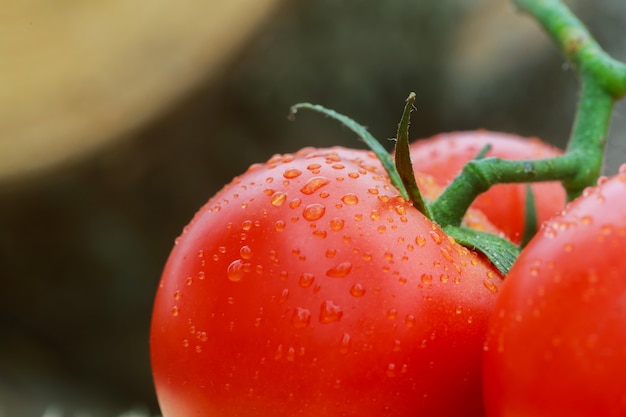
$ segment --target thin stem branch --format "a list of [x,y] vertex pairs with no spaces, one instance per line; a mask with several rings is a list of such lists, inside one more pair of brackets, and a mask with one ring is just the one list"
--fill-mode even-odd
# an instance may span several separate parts
[[559,0],[512,0],[519,9],[531,14],[541,25],[563,52],[572,64],[574,64],[582,75],[588,74],[600,82],[602,88],[610,94],[614,99],[618,99],[626,95],[626,64],[616,60],[608,55],[592,37],[582,22]]

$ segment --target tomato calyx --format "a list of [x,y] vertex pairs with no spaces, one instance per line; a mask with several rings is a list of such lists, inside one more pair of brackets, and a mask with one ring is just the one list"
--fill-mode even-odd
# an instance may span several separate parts
[[[370,148],[381,162],[389,177],[393,186],[397,188],[404,199],[411,202],[413,206],[430,220],[437,224],[450,236],[462,245],[485,255],[502,274],[506,275],[519,255],[520,248],[505,238],[486,232],[471,229],[460,224],[463,217],[469,208],[469,204],[448,208],[456,212],[452,217],[442,210],[433,210],[433,206],[441,197],[431,202],[423,196],[418,187],[411,159],[409,147],[409,136],[410,116],[413,110],[416,96],[412,91],[407,97],[395,139],[395,159],[370,132],[362,125],[348,117],[325,107],[308,103],[299,103],[291,107],[289,115],[289,120],[294,120],[296,112],[301,109],[311,110],[321,113],[338,121],[351,130]],[[481,160],[489,149],[487,145],[475,158]],[[459,219],[458,223],[449,221],[450,218]],[[471,197],[470,204],[477,195]]]
[[406,100],[406,102],[400,122],[399,122],[397,134],[395,140],[395,168],[407,193],[410,200],[417,209],[429,219],[433,220],[433,215],[427,202],[422,195],[418,187],[411,161],[409,146],[409,136],[410,116],[414,108],[415,93],[411,92]]

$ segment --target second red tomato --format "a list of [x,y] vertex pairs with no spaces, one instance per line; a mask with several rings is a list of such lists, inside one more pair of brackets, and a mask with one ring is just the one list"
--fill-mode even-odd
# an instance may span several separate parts
[[[464,164],[473,159],[487,144],[492,146],[486,157],[497,157],[514,160],[547,158],[561,155],[560,150],[536,138],[527,138],[505,133],[479,130],[445,133],[412,143],[410,149],[414,170],[432,175],[438,183],[444,186],[450,183],[461,170]],[[482,211],[495,226],[502,230],[507,237],[517,244],[521,241],[524,229],[526,190],[525,184],[499,184],[477,198],[472,207]],[[545,222],[565,206],[565,193],[559,182],[549,182],[532,184],[539,223]]]

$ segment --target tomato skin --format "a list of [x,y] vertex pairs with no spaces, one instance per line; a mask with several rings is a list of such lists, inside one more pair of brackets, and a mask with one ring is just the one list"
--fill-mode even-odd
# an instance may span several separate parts
[[490,321],[484,357],[484,393],[488,416],[600,416],[626,416],[626,169],[608,181],[601,180],[599,187],[588,191],[568,206],[564,212],[550,220],[524,250],[503,284]]
[[[485,157],[497,157],[514,160],[547,158],[559,155],[563,152],[536,138],[526,138],[506,133],[478,130],[443,133],[430,138],[416,141],[409,146],[414,170],[432,175],[439,184],[446,186],[452,181],[466,163],[471,160],[489,143],[492,147]],[[525,213],[526,184],[498,184],[479,196],[471,206],[481,212],[514,243],[519,243],[523,237]],[[564,190],[559,182],[532,183],[539,224],[549,219],[564,207],[566,199]]]
[[451,415],[482,416],[481,367],[484,332],[502,278],[486,260],[456,243],[399,196],[370,152],[334,148],[318,150],[306,149],[294,155],[276,156],[264,165],[256,165],[213,197],[196,215],[176,244],[166,264],[155,300],[151,332],[151,359],[157,393],[164,417],[215,416],[271,416],[275,417]]

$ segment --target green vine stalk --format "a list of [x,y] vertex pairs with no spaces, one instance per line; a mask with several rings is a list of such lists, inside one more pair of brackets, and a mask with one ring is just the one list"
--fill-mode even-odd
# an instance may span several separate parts
[[610,57],[595,41],[586,28],[560,0],[513,0],[517,7],[535,18],[552,38],[576,69],[581,79],[581,90],[575,120],[565,154],[555,158],[536,160],[508,161],[497,158],[488,158],[471,161],[431,206],[434,216],[445,224],[459,225],[464,214],[476,197],[497,183],[509,183],[551,181],[557,180],[562,182],[570,201],[580,195],[586,187],[593,186],[600,174],[614,102],[626,94],[626,65]]

